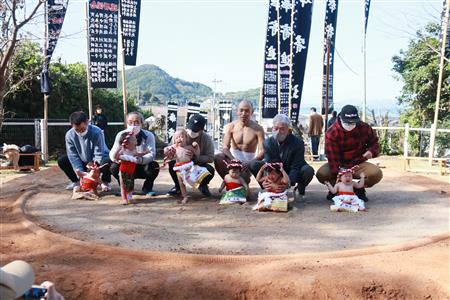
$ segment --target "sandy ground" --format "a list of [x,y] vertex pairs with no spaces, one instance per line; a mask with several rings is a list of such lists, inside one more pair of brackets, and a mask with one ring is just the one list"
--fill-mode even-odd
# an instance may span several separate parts
[[[112,194],[97,202],[69,200],[70,194],[60,190],[66,181],[62,173],[55,168],[8,180],[1,178],[1,201],[0,208],[1,226],[0,255],[2,264],[15,259],[23,259],[32,263],[39,280],[52,279],[68,299],[296,299],[449,299],[449,217],[448,178],[436,177],[432,178],[402,172],[388,166],[396,164],[386,161],[385,178],[382,183],[369,191],[369,212],[356,214],[330,213],[324,190],[318,183],[313,183],[307,191],[307,198],[288,213],[257,213],[250,210],[250,206],[221,207],[213,200],[200,199],[182,207],[172,198],[139,199],[136,206],[122,207]],[[156,185],[161,193],[172,186],[163,173]],[[222,254],[251,254],[250,255],[215,255]]]

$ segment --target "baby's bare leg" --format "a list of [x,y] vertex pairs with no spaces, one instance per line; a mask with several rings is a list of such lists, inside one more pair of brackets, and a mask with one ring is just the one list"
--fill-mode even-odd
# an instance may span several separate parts
[[121,204],[126,205],[128,204],[128,194],[125,188],[121,174],[119,174],[119,179],[121,194],[121,196],[123,203]]
[[182,203],[184,204],[188,202],[188,198],[186,186],[183,180],[183,177],[178,173],[177,172],[178,181],[180,186],[181,194],[183,198]]

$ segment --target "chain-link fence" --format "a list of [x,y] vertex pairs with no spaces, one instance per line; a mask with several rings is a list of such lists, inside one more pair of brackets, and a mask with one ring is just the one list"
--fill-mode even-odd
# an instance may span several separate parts
[[[379,137],[380,149],[381,154],[390,155],[418,156],[420,157],[427,156],[429,152],[430,138],[431,128],[410,128],[407,124],[403,127],[373,127]],[[42,132],[43,124],[43,119],[11,119],[4,122],[0,135],[0,147],[3,143],[10,144],[15,144],[19,146],[32,145],[41,151],[43,136]],[[70,124],[65,120],[49,120],[48,125],[48,152],[50,158],[55,158],[65,152],[65,134],[70,128]],[[450,139],[450,129],[438,129],[436,137],[436,147],[435,157],[442,157],[448,155],[450,151],[448,142]],[[106,145],[111,149],[117,132],[123,130],[124,126],[122,122],[109,122],[105,132]],[[407,135],[407,140],[404,139]]]
[[[35,147],[41,151],[42,147],[42,136],[41,129],[43,126],[43,120],[37,119],[13,119],[4,121],[0,136],[0,143],[13,144],[20,146],[30,145]],[[53,159],[64,153],[65,153],[65,134],[70,128],[70,124],[65,120],[48,120],[48,148],[49,158]],[[107,146],[111,148],[114,142],[116,134],[124,128],[123,122],[110,122],[107,127],[104,133]]]

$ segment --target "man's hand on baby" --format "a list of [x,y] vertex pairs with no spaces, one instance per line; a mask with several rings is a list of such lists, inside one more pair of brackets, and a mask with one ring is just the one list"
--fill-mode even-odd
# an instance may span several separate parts
[[367,159],[371,159],[373,156],[374,155],[370,152],[372,151],[366,151],[362,156]]
[[199,146],[197,142],[193,142],[192,145],[192,147],[197,148]]

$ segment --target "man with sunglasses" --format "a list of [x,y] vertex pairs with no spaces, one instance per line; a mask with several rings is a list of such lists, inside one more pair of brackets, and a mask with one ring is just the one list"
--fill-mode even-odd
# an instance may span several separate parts
[[[345,105],[340,112],[336,121],[326,132],[325,141],[325,151],[328,161],[317,171],[316,176],[319,181],[323,184],[327,181],[334,185],[335,184],[339,167],[350,168],[356,165],[360,166],[354,171],[354,178],[359,179],[361,173],[365,173],[365,187],[370,187],[379,182],[382,178],[382,172],[379,167],[366,161],[379,155],[379,147],[378,138],[370,125],[364,122],[360,121],[356,107],[351,105]],[[361,200],[368,201],[364,188],[360,189],[355,189],[355,193]],[[335,196],[329,193],[327,199],[331,200]]]

